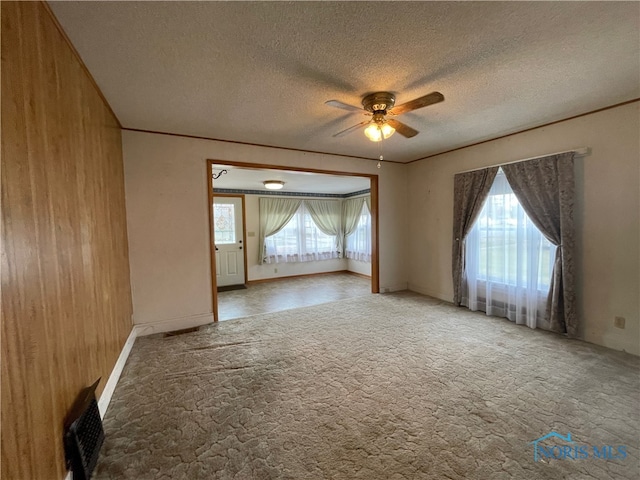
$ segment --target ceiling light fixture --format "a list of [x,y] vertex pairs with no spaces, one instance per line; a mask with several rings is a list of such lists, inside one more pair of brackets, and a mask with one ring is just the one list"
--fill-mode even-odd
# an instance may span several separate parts
[[278,190],[282,189],[285,183],[285,182],[277,180],[268,180],[263,182],[265,188],[272,190]]
[[373,123],[364,130],[365,135],[373,142],[380,142],[383,138],[385,139],[389,138],[396,130],[387,123],[380,125]]
[[373,116],[372,122],[370,124],[364,131],[365,135],[373,142],[380,142],[381,140],[389,138],[396,131],[393,127],[386,122],[385,118],[383,113],[376,111]]

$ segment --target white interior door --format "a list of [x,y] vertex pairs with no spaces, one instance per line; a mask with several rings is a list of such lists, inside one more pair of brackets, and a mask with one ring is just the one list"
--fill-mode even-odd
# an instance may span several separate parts
[[240,285],[245,283],[245,269],[243,235],[243,203],[241,197],[214,197],[213,206],[213,217],[216,263],[216,277],[218,286]]

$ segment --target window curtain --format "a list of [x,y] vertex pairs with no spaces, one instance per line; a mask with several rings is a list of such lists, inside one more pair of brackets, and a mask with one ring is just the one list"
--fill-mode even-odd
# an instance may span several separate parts
[[499,170],[490,189],[488,197],[478,217],[465,239],[465,281],[462,294],[462,304],[468,306],[471,311],[480,310],[492,315],[505,317],[518,324],[525,324],[531,328],[550,328],[545,318],[546,302],[550,284],[555,248],[545,237],[525,213],[503,171]]
[[454,175],[454,204],[453,227],[452,270],[454,293],[454,301],[455,305],[461,306],[463,286],[465,281],[464,272],[464,266],[465,238],[478,216],[487,197],[499,167],[493,167],[485,169],[462,173]]
[[346,237],[345,254],[347,258],[363,262],[371,263],[371,215],[365,200],[360,213],[358,224],[352,233]]
[[295,214],[300,206],[302,200],[287,198],[259,198],[259,217],[260,221],[259,228],[259,255],[260,263],[264,263],[266,259],[265,237],[278,233],[291,219]]
[[573,216],[575,196],[574,163],[574,152],[505,165],[502,167],[514,192],[527,214],[546,238],[556,246],[553,274],[547,304],[547,315],[551,330],[562,333],[566,333],[571,337],[576,337],[578,333],[576,309],[574,267],[575,243]]
[[342,232],[342,223],[341,218],[340,203],[336,201],[322,200],[304,200],[304,204],[312,219],[315,224],[321,232],[327,235],[336,236],[336,252],[338,252],[338,257],[341,258],[343,254],[343,242],[344,236]]
[[[363,204],[366,202],[365,197],[357,197],[355,198],[348,198],[342,202],[342,227],[344,240],[356,230],[362,210]],[[344,241],[342,245],[346,245],[346,241]]]
[[313,220],[304,203],[302,203],[295,214],[287,224],[278,232],[265,238],[266,263],[294,263],[326,260],[340,258],[336,249],[336,236],[323,233],[317,226]]
[[372,196],[368,195],[364,197],[365,203],[366,204],[369,211],[371,213],[372,210],[371,205],[371,197]]

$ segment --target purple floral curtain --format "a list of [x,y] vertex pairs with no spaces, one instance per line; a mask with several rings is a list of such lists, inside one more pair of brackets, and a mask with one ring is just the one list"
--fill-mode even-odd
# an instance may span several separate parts
[[472,171],[458,174],[454,176],[454,204],[452,258],[452,269],[454,293],[454,303],[459,306],[461,304],[464,281],[464,240],[479,214],[491,188],[493,182],[498,171],[498,166],[485,169]]
[[570,152],[558,155],[504,165],[502,167],[506,177],[520,203],[529,217],[547,239],[557,246],[552,280],[547,305],[547,315],[552,330],[574,337],[578,335],[578,323],[576,309],[574,270],[575,238],[573,216],[575,193],[574,168],[574,153]]

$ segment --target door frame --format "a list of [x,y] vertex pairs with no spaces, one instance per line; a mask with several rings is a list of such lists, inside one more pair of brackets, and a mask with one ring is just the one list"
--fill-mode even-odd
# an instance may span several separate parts
[[[244,253],[244,284],[246,285],[248,281],[247,245],[246,232],[246,218],[245,195],[243,194],[217,193],[213,192],[211,201],[209,207],[209,215],[211,228],[210,235],[214,235],[213,214],[213,204],[216,197],[241,198],[242,208],[242,229],[243,227],[242,249]],[[210,243],[210,254],[215,258],[215,239],[214,237]],[[212,276],[217,289],[216,269],[212,270]],[[215,259],[212,265],[215,266]]]
[[[213,220],[212,215],[214,192],[213,165],[222,165],[253,169],[265,169],[324,174],[340,176],[353,176],[369,178],[370,182],[371,208],[371,245],[372,249],[371,258],[371,291],[374,295],[380,292],[379,268],[379,174],[371,174],[339,171],[265,164],[224,160],[206,159],[206,170],[208,190],[209,212],[209,224],[211,273],[212,305],[214,322],[218,322],[218,303],[215,254],[213,234]],[[244,195],[236,194],[215,194],[215,196],[243,196],[243,219],[245,262],[245,282],[248,281],[248,273],[246,238]]]

